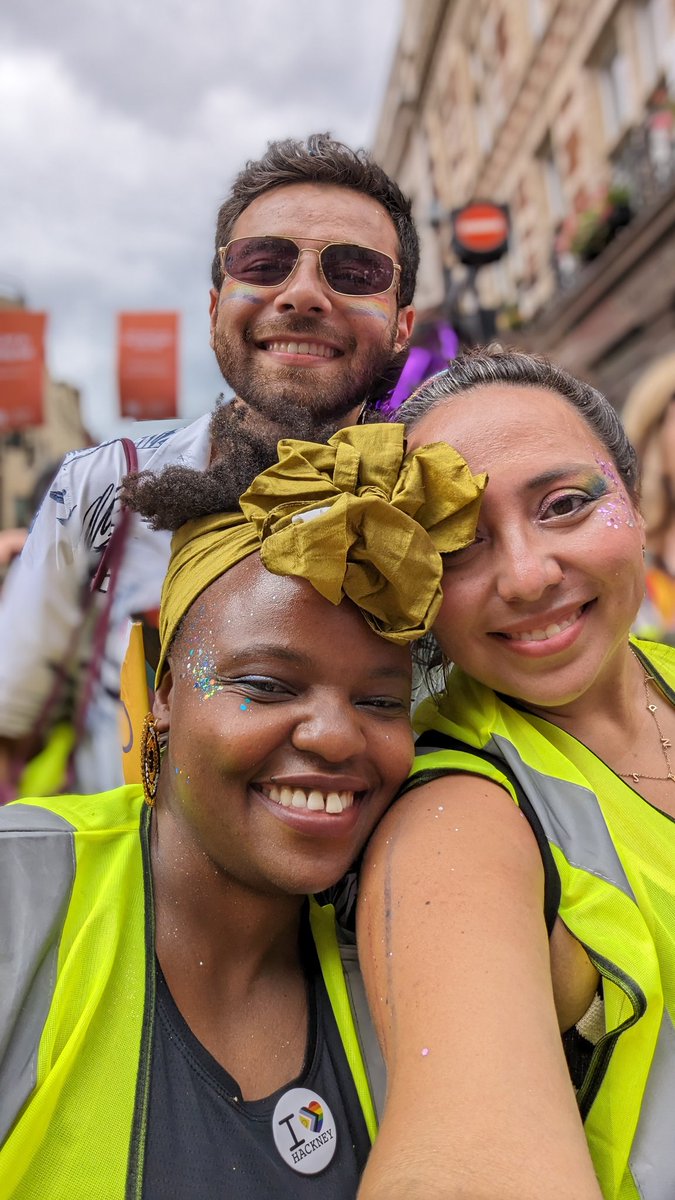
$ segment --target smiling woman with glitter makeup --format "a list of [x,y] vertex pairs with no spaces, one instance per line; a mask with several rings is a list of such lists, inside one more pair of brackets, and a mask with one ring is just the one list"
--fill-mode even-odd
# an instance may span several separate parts
[[[474,537],[482,484],[445,444],[406,456],[402,425],[343,429],[325,445],[282,440],[279,462],[260,475],[241,498],[239,512],[202,511],[175,532],[160,612],[161,650],[153,717],[145,720],[142,785],[99,794],[25,801],[0,812],[0,1193],[25,1200],[188,1200],[214,1197],[353,1200],[376,1126],[354,944],[339,946],[333,906],[314,899],[347,873],[411,767],[409,642],[428,630],[441,602],[442,554],[464,546]],[[126,503],[139,505],[149,480],[140,475],[126,480]],[[156,483],[154,523],[163,521],[161,475]]]
[[424,1197],[428,1200],[662,1200],[675,1194],[675,1144],[670,1129],[675,1098],[675,649],[629,637],[644,590],[644,526],[639,510],[636,458],[615,411],[597,391],[550,364],[522,353],[494,350],[461,357],[421,387],[398,411],[413,447],[444,439],[489,477],[473,544],[444,557],[444,598],[433,629],[446,666],[445,690],[423,702],[416,712],[417,756],[407,792],[387,813],[368,849],[359,908],[359,949],[389,1072],[386,1115],[361,1188],[363,1200]]

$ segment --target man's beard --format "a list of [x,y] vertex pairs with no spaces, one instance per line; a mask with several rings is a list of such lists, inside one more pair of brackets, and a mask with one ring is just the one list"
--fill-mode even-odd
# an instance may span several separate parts
[[278,423],[252,423],[247,405],[238,397],[231,402],[218,404],[211,417],[210,432],[212,450],[211,469],[220,474],[220,469],[227,474],[229,496],[237,499],[257,475],[275,463],[278,457],[277,444],[282,437],[291,437],[323,444],[337,430],[334,421],[326,422],[318,413],[296,408],[284,401],[279,404]]
[[[278,440],[285,437],[325,443],[357,405],[367,402],[371,405],[391,392],[398,379],[408,351],[393,351],[395,334],[393,330],[390,344],[372,352],[360,373],[357,385],[351,377],[343,376],[339,392],[333,387],[330,394],[314,395],[309,405],[290,385],[272,393],[269,381],[265,381],[263,400],[247,386],[236,390],[245,392],[249,400],[238,394],[232,402],[217,405],[210,422],[211,454],[210,464],[204,471],[179,465],[168,466],[158,475],[147,472],[129,478],[126,495],[133,510],[143,515],[153,528],[175,530],[189,520],[210,514],[237,510],[239,498],[256,476],[276,462]],[[297,371],[306,395],[309,371]]]
[[[355,370],[344,368],[340,375],[326,381],[321,370],[291,366],[277,369],[276,378],[271,378],[262,365],[254,367],[247,361],[249,356],[232,345],[229,339],[216,330],[214,349],[221,372],[245,407],[238,419],[254,439],[274,446],[282,436],[321,442],[343,424],[348,415],[365,404],[380,398],[395,386],[406,354],[394,351],[398,327],[394,320],[383,343],[371,349]],[[282,337],[326,336],[326,332],[311,318],[297,316],[286,319]],[[253,347],[253,342],[245,338],[244,344]],[[353,353],[355,342],[346,348]],[[214,446],[219,450],[219,443],[214,440]]]

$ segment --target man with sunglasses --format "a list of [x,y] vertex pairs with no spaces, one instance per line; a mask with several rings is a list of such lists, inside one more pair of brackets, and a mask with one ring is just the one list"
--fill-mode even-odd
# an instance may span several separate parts
[[[155,475],[175,499],[177,528],[184,498],[199,492],[206,512],[215,476],[226,479],[234,502],[253,478],[275,460],[278,439],[287,436],[319,441],[352,422],[391,391],[399,376],[414,320],[412,302],[420,250],[409,204],[394,181],[362,151],[356,152],[322,133],[305,139],[271,143],[262,159],[246,164],[218,213],[210,298],[211,345],[235,399],[190,424],[135,439],[139,470],[151,472],[147,485],[151,493]],[[89,693],[85,710],[80,706],[83,735],[76,751],[74,791],[97,791],[121,782],[119,739],[119,672],[128,634],[129,616],[157,609],[170,539],[134,518],[117,569],[106,642],[97,679],[85,666],[92,658],[91,637],[77,637],[84,613],[92,608],[83,599],[119,518],[118,487],[127,470],[125,450],[118,440],[68,457],[53,483],[0,600],[0,781],[13,775],[22,756],[33,752],[55,676],[66,673]],[[215,488],[222,508],[221,483]]]

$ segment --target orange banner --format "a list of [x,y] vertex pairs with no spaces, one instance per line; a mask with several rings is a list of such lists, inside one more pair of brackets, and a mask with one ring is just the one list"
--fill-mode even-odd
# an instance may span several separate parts
[[46,322],[46,314],[30,312],[21,309],[0,309],[0,432],[10,432],[42,424],[44,419],[45,359],[44,343]]
[[178,336],[178,314],[174,312],[145,312],[141,313],[121,313],[118,317],[118,374],[121,416],[137,419],[152,419],[171,418],[177,416]]

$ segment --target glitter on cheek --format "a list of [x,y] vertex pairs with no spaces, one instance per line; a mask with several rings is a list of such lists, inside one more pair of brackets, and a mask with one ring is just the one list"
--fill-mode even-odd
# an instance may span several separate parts
[[626,493],[624,484],[619,477],[613,464],[598,460],[598,464],[603,474],[616,488],[616,493],[606,498],[597,510],[598,514],[603,517],[608,528],[619,529],[623,526],[634,528],[636,524],[635,514]]
[[188,652],[187,663],[187,673],[191,676],[194,689],[198,691],[203,699],[209,699],[222,690],[223,686],[216,678],[214,672],[214,666],[212,654],[202,647],[195,647]]
[[614,499],[597,508],[598,514],[604,518],[608,528],[619,529],[621,524],[619,507]]

